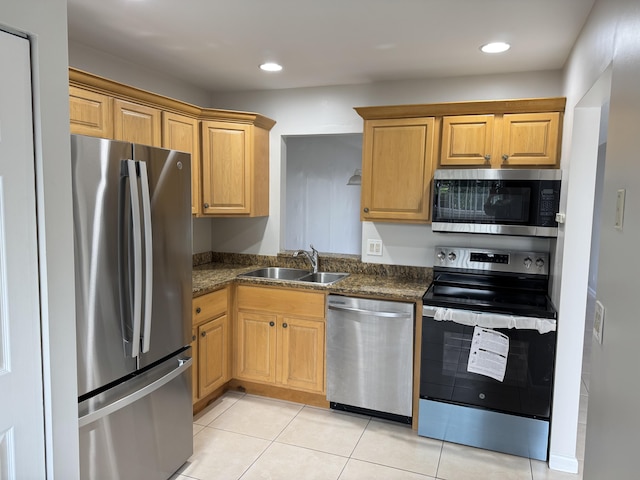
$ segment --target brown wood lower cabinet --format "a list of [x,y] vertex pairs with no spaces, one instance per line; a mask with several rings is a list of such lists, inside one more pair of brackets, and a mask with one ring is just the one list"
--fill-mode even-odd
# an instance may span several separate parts
[[194,361],[193,368],[193,400],[194,404],[224,385],[231,378],[230,359],[230,321],[228,313],[228,288],[222,289],[193,299],[193,307],[192,352]]
[[325,393],[325,326],[324,309],[325,297],[323,293],[241,285],[237,287],[236,345],[234,377],[243,380],[275,385],[315,393]]

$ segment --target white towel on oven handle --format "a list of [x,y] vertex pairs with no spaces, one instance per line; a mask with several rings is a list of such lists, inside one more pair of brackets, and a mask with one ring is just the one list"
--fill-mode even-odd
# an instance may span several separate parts
[[488,328],[509,328],[537,330],[543,334],[556,330],[556,321],[551,319],[515,316],[502,314],[486,313],[464,310],[441,308],[437,308],[433,319],[441,321],[450,321],[469,326],[478,326]]

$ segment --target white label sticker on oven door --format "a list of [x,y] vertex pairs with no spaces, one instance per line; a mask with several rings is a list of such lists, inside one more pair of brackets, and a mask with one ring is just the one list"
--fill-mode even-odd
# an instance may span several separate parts
[[505,335],[499,332],[486,328],[476,326],[474,329],[467,369],[468,372],[476,373],[490,377],[501,382],[504,380],[509,349],[509,338]]

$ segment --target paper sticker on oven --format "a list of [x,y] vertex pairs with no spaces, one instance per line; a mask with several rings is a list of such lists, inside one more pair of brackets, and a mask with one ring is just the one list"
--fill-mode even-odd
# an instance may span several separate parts
[[468,372],[476,373],[493,378],[501,382],[504,380],[509,349],[509,338],[505,335],[491,329],[475,326],[467,368]]

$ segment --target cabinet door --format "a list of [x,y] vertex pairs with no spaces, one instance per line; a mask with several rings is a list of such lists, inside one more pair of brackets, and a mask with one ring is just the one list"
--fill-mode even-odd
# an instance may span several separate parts
[[239,311],[237,315],[237,333],[238,343],[236,351],[236,376],[241,379],[270,383],[274,383],[276,379],[276,329],[277,315],[272,314]]
[[493,152],[494,138],[494,115],[462,115],[443,117],[442,126],[442,144],[439,165],[444,166],[489,166]]
[[142,105],[118,99],[114,99],[114,139],[152,146],[161,146],[161,111],[156,109]]
[[558,159],[560,113],[556,112],[548,112],[544,113],[520,114],[505,114],[503,119],[502,150],[500,160],[503,167],[510,166],[557,166]]
[[194,405],[199,398],[198,389],[198,374],[199,370],[198,365],[198,333],[197,328],[192,328],[192,341],[190,345],[192,349],[192,396]]
[[251,167],[252,144],[251,138],[253,126],[249,125],[210,121],[202,122],[202,140],[203,144],[202,161],[202,193],[203,199],[202,214],[250,214],[251,201],[250,197],[252,176]]
[[200,398],[204,397],[223,385],[229,378],[228,346],[229,334],[229,323],[227,315],[223,315],[198,327],[198,340],[199,388],[198,392]]
[[430,189],[434,151],[434,118],[419,118],[382,120],[369,120],[365,122],[362,182],[361,219],[371,221],[382,220],[420,222],[428,222],[430,207]]
[[200,198],[200,164],[199,145],[198,124],[198,120],[186,116],[168,112],[162,112],[162,147],[186,152],[191,154],[192,201],[192,214],[199,214]]
[[78,134],[106,138],[112,138],[113,133],[112,128],[112,101],[111,97],[72,86],[71,85],[70,90],[70,130],[72,134]]
[[320,393],[324,393],[325,327],[324,321],[310,320],[293,317],[284,316],[279,318],[280,325],[278,326],[280,351],[281,357],[278,382],[286,386]]

